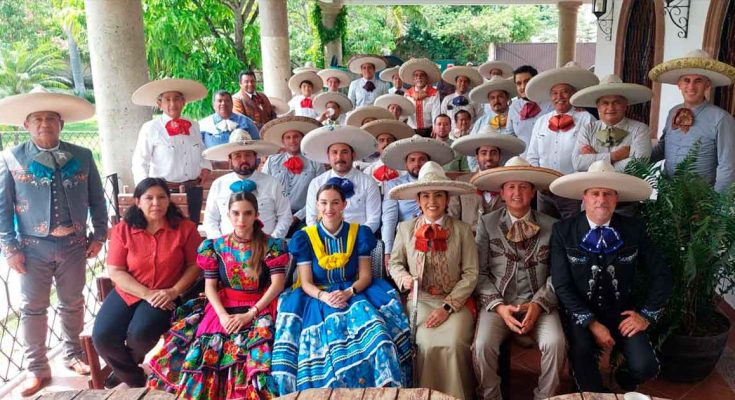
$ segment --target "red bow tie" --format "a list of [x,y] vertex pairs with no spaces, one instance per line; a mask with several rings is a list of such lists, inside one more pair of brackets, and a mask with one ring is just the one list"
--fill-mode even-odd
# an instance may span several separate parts
[[190,121],[183,119],[179,118],[175,118],[166,123],[165,127],[169,136],[185,135],[189,135],[189,130],[192,125]]
[[305,99],[301,100],[300,105],[302,108],[313,108],[313,103],[311,98],[304,98]]
[[301,158],[297,156],[293,156],[286,160],[282,165],[287,168],[289,172],[296,175],[300,174],[303,170],[304,164]]
[[555,115],[551,117],[548,124],[548,128],[552,131],[557,132],[561,131],[564,132],[568,131],[575,126],[574,119],[570,115],[564,114],[562,115]]
[[397,171],[384,165],[383,165],[373,171],[373,177],[380,182],[385,182],[397,178],[399,175]]
[[527,101],[522,107],[520,111],[520,119],[525,120],[537,116],[541,111],[540,106],[536,103],[531,101]]

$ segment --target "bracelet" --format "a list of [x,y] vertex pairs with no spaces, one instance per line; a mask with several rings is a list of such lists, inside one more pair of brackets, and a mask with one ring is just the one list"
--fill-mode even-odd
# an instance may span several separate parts
[[256,316],[260,314],[260,311],[258,307],[256,306],[258,305],[254,305],[253,304],[252,309],[255,309],[256,313],[255,316],[256,314]]
[[317,299],[320,300],[321,300],[321,295],[325,292],[321,290],[318,292]]
[[350,288],[352,296],[354,296],[358,293],[357,290],[356,290],[354,285],[353,285],[351,286],[350,287]]

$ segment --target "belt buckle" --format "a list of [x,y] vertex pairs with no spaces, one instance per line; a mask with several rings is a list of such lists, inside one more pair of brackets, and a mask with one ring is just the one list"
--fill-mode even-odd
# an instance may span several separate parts
[[56,237],[64,237],[69,235],[75,232],[75,230],[73,226],[64,227],[62,226],[57,226],[57,227],[53,229],[50,233],[51,236]]

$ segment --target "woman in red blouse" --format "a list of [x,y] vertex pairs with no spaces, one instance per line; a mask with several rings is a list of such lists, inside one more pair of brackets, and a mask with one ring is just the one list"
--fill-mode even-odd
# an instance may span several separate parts
[[134,194],[135,204],[126,213],[123,221],[112,228],[107,258],[108,273],[116,288],[105,300],[98,313],[93,330],[93,342],[100,356],[112,367],[113,375],[107,380],[106,385],[113,385],[122,381],[132,388],[145,386],[146,376],[139,365],[161,336],[170,326],[170,320],[179,295],[191,286],[199,278],[200,271],[196,264],[197,250],[201,238],[194,223],[186,219],[170,200],[170,194],[166,182],[159,178],[146,178],[137,185]]

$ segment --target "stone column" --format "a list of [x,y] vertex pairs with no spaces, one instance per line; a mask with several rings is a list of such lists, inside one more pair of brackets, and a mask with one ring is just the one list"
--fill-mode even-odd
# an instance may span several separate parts
[[292,96],[288,86],[288,80],[291,75],[290,57],[288,31],[287,6],[287,0],[258,0],[260,28],[263,77],[264,90],[267,95],[278,97],[286,101],[290,100]]
[[[337,16],[343,7],[340,0],[336,0],[332,3],[319,2],[322,12],[322,22],[327,28],[332,29],[335,25]],[[342,43],[341,38],[327,43],[326,42],[324,51],[325,57],[324,64],[325,68],[330,66],[333,58],[336,58],[337,64],[342,65],[342,59],[343,55],[342,50]]]
[[150,108],[132,105],[131,96],[134,91],[149,80],[145,49],[144,32],[141,0],[85,0],[85,4],[90,55],[100,139],[102,150],[101,156],[104,174],[117,173],[123,184],[132,186],[131,159],[141,125],[151,118],[152,112]]
[[561,1],[558,3],[559,15],[558,37],[557,50],[557,67],[561,67],[570,61],[575,61],[576,45],[576,31],[578,10],[582,3],[581,1]]

